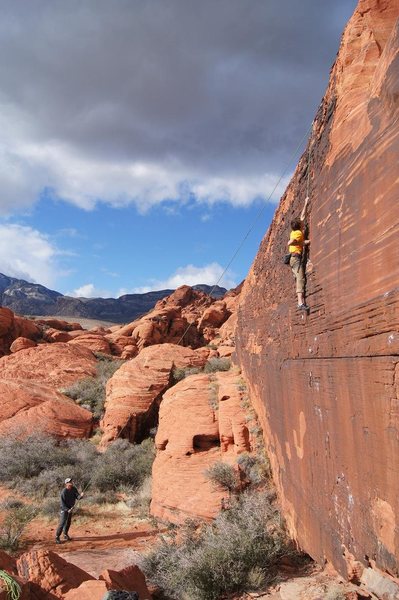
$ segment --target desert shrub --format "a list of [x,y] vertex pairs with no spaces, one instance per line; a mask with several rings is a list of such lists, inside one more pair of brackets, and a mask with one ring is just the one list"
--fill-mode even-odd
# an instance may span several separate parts
[[205,471],[205,474],[208,479],[217,486],[230,492],[234,491],[237,487],[237,477],[236,473],[231,465],[224,463],[219,461],[215,463]]
[[137,512],[139,517],[143,518],[148,517],[151,499],[151,487],[152,483],[151,476],[147,476],[141,485],[130,497],[126,499],[126,505]]
[[97,492],[91,492],[84,497],[85,504],[97,505],[110,504],[117,504],[120,500],[119,496],[113,491],[108,490],[106,494]]
[[59,495],[66,477],[72,477],[80,489],[90,484],[90,490],[94,493],[107,493],[105,501],[112,497],[108,492],[119,490],[123,487],[129,489],[138,489],[150,474],[155,454],[153,439],[148,439],[139,444],[131,444],[126,440],[119,439],[103,453],[98,452],[95,446],[88,440],[70,440],[66,442],[60,442],[48,436],[32,436],[24,440],[15,438],[0,438],[0,480],[28,495],[40,500]]
[[40,507],[40,513],[48,517],[57,517],[60,513],[60,500],[59,496],[57,497],[52,497],[46,498]]
[[231,368],[231,363],[230,359],[226,358],[218,358],[216,357],[209,359],[206,363],[204,367],[204,373],[213,373],[219,371],[227,371]]
[[92,476],[92,487],[97,488],[100,492],[104,492],[108,490],[116,490],[122,486],[126,485],[133,489],[138,488],[143,482],[146,477],[150,474],[155,453],[153,440],[147,439],[139,445],[130,444],[127,440],[117,439],[106,451],[98,462]]
[[57,445],[56,439],[43,435],[32,435],[24,439],[18,439],[14,437],[0,437],[0,481],[14,481],[19,478],[24,479],[30,478],[36,476],[43,471],[54,467],[68,464],[69,460],[68,456],[62,447]]
[[98,361],[96,368],[97,372],[96,377],[87,377],[76,382],[69,387],[61,391],[80,405],[92,411],[95,418],[101,418],[104,408],[105,398],[106,392],[105,387],[108,380],[120,367],[125,361],[118,359],[113,359],[105,355],[98,354],[96,354]]
[[202,372],[202,369],[198,367],[177,367],[173,369],[172,374],[173,379],[174,383],[176,383],[191,375],[197,374]]
[[231,509],[220,513],[213,524],[207,525],[198,531],[179,532],[179,540],[173,534],[163,539],[159,547],[149,554],[144,561],[144,569],[150,581],[161,588],[168,597],[178,600],[183,597],[189,600],[216,600],[227,594],[262,587],[273,580],[278,564],[282,557],[293,553],[274,502],[274,495],[266,493],[245,493],[238,499],[233,500]]
[[14,551],[18,549],[21,536],[28,523],[36,516],[35,508],[25,505],[20,506],[8,509],[0,526],[0,548],[9,551]]
[[242,471],[245,473],[246,477],[250,483],[255,485],[263,483],[270,478],[271,474],[270,467],[270,463],[264,451],[257,454],[245,452],[238,456],[237,462]]

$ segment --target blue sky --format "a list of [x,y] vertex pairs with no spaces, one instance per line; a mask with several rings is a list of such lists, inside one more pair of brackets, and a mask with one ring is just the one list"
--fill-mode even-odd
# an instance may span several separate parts
[[[0,52],[8,59],[0,64],[0,272],[40,283],[64,293],[86,296],[117,296],[124,293],[199,283],[215,284],[261,208],[265,207],[251,234],[221,284],[229,287],[237,284],[245,277],[288,178],[269,202],[265,204],[295,147],[308,129],[323,94],[342,30],[356,4],[355,0],[337,0],[332,7],[317,0],[269,0],[259,0],[179,1],[97,0],[90,3],[35,0],[29,3],[3,3],[0,27]],[[299,154],[288,168],[293,172]]]

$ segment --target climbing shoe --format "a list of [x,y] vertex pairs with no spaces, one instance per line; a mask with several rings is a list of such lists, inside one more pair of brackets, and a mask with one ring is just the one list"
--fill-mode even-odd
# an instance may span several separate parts
[[300,304],[302,305],[298,305],[298,310],[302,310],[307,314],[309,314],[310,310],[310,308],[305,304]]
[[64,540],[67,541],[71,541],[72,538],[67,534],[64,534]]
[[62,543],[60,539],[60,538],[57,537],[55,540],[56,544],[61,544]]

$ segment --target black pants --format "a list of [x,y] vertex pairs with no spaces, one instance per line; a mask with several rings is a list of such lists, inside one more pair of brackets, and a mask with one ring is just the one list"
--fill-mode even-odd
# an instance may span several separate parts
[[56,538],[60,537],[62,531],[67,535],[71,524],[72,514],[71,512],[65,511],[61,511],[60,519],[58,527],[56,533]]

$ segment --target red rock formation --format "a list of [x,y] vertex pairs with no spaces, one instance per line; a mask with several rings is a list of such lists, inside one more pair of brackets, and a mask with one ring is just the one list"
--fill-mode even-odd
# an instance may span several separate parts
[[118,436],[135,441],[142,439],[144,434],[155,422],[161,395],[169,386],[173,368],[178,367],[203,366],[207,358],[202,351],[196,351],[184,347],[171,344],[162,344],[146,348],[134,359],[122,365],[107,383],[106,393],[105,414],[101,424],[104,434],[102,441],[102,446],[108,444]]
[[45,344],[19,351],[18,353],[0,358],[0,379],[22,379],[49,384],[57,388],[66,387],[78,380],[96,374],[96,359],[91,351],[80,346],[73,346],[63,343],[55,343],[53,344]]
[[311,308],[309,317],[296,310],[292,273],[281,263],[289,237],[289,220],[300,212],[306,192],[308,152],[302,158],[248,276],[241,295],[236,339],[239,362],[251,386],[251,395],[261,418],[276,481],[290,531],[315,560],[330,560],[343,575],[351,568],[347,555],[367,565],[367,557],[375,559],[378,568],[399,575],[399,477],[399,401],[398,392],[399,370],[399,268],[397,234],[399,230],[398,174],[399,154],[399,67],[398,0],[361,0],[344,34],[338,59],[331,73],[331,82],[316,118],[310,142],[310,181],[311,199],[309,217],[311,248],[307,271],[307,299]]
[[205,470],[220,460],[234,465],[238,454],[250,450],[249,436],[244,413],[241,407],[242,395],[239,375],[233,371],[211,375],[200,374],[187,377],[165,393],[160,408],[158,432],[155,441],[158,452],[153,467],[153,481],[151,513],[158,518],[176,523],[180,523],[189,517],[212,518],[220,511],[223,496],[227,496],[229,492],[216,488],[205,475]]
[[107,339],[102,334],[96,333],[91,333],[87,332],[69,341],[69,344],[73,345],[77,345],[85,347],[89,349],[93,352],[97,352],[105,354],[110,354],[111,350],[110,345]]
[[30,340],[36,340],[40,337],[41,332],[37,326],[33,321],[21,317],[15,316],[13,312],[8,308],[0,307],[0,355],[8,354],[11,345],[17,338],[22,337],[27,338]]
[[10,352],[13,353],[29,348],[37,346],[36,342],[30,339],[23,337],[19,337],[14,340],[10,347]]
[[40,550],[26,552],[17,560],[17,566],[19,575],[33,584],[33,589],[38,588],[45,591],[48,595],[47,598],[64,598],[69,590],[76,588],[85,581],[92,580],[93,577],[78,567],[68,562],[52,551]]
[[[43,333],[43,339],[49,343],[58,342],[67,342],[73,339],[70,333],[65,331],[60,331],[59,329],[51,328],[51,327],[46,329]],[[77,333],[83,333],[82,331]]]
[[135,591],[138,593],[140,600],[151,600],[151,595],[148,589],[145,578],[139,567],[135,565],[132,565],[118,571],[107,569],[102,572],[99,578],[100,580],[104,580],[108,585],[108,589],[128,591]]
[[0,411],[0,435],[14,434],[19,435],[28,435],[41,432],[58,437],[79,438],[90,436],[92,427],[92,413],[78,406],[71,400],[47,386],[24,380],[8,380],[0,379],[0,394],[1,398]]
[[106,594],[109,589],[105,581],[93,580],[88,580],[90,581],[85,581],[78,587],[67,592],[64,597],[65,600],[103,600]]

